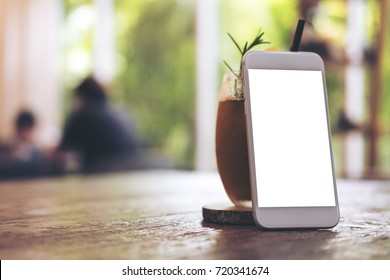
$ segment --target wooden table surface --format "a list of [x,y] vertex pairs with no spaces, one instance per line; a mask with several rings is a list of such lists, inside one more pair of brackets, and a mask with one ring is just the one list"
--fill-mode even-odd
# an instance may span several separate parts
[[338,181],[341,220],[338,226],[330,230],[284,231],[263,231],[253,226],[232,226],[211,224],[203,221],[201,209],[204,204],[223,202],[228,201],[217,173],[203,173],[176,171],[144,171],[140,172],[89,176],[90,177],[74,176],[28,181],[0,182],[0,259],[390,259],[390,181]]

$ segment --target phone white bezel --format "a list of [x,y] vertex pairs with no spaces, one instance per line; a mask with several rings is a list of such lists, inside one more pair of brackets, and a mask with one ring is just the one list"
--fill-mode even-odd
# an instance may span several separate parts
[[[334,167],[330,129],[324,65],[322,60],[316,53],[302,52],[280,52],[258,51],[250,51],[244,56],[242,70],[243,68],[245,108],[248,145],[248,152],[253,212],[255,223],[262,228],[274,229],[293,228],[330,228],[335,226],[339,221],[339,211],[337,191]],[[250,95],[248,75],[248,69],[267,69],[290,70],[321,70],[323,79],[327,124],[327,132],[329,140],[334,192],[336,205],[329,207],[258,207],[258,200],[256,182],[255,166],[253,142],[252,123],[250,103]]]

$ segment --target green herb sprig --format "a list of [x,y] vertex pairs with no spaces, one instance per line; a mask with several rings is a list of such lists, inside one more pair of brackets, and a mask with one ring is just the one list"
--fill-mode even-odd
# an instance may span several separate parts
[[238,79],[241,79],[242,75],[242,61],[245,54],[250,50],[256,46],[263,44],[268,44],[270,43],[263,40],[264,33],[263,31],[262,33],[260,28],[259,31],[254,39],[250,44],[246,41],[242,49],[237,42],[230,33],[227,33],[230,38],[233,42],[239,51],[241,55],[240,66],[240,70],[238,76],[225,60],[223,62]]

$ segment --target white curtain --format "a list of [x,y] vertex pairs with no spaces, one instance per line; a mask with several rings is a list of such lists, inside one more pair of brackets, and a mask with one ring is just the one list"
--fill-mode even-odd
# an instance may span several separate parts
[[214,170],[216,165],[215,158],[215,121],[209,121],[216,119],[216,104],[218,88],[218,49],[217,43],[218,33],[218,1],[197,0],[196,23],[197,56],[196,85],[196,137],[195,166],[196,170],[201,170],[205,171]]
[[60,26],[62,15],[62,0],[0,0],[0,138],[4,139],[12,134],[14,117],[20,109],[25,108],[32,110],[38,119],[37,141],[42,144],[53,144],[58,125],[59,81],[59,64]]
[[94,30],[93,59],[93,68],[94,76],[101,82],[108,85],[113,79],[115,75],[115,38],[114,15],[114,4],[113,0],[94,0],[94,4],[96,11],[96,18]]

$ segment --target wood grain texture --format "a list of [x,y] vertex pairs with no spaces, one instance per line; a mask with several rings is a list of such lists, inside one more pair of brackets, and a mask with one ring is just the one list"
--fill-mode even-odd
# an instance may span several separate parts
[[339,225],[331,230],[279,231],[262,231],[253,226],[234,226],[213,224],[202,221],[202,205],[228,201],[217,173],[205,173],[170,171],[144,171],[146,172],[127,173],[85,177],[77,176],[52,179],[0,183],[0,259],[390,259],[390,181],[338,181],[341,212],[341,220]]

